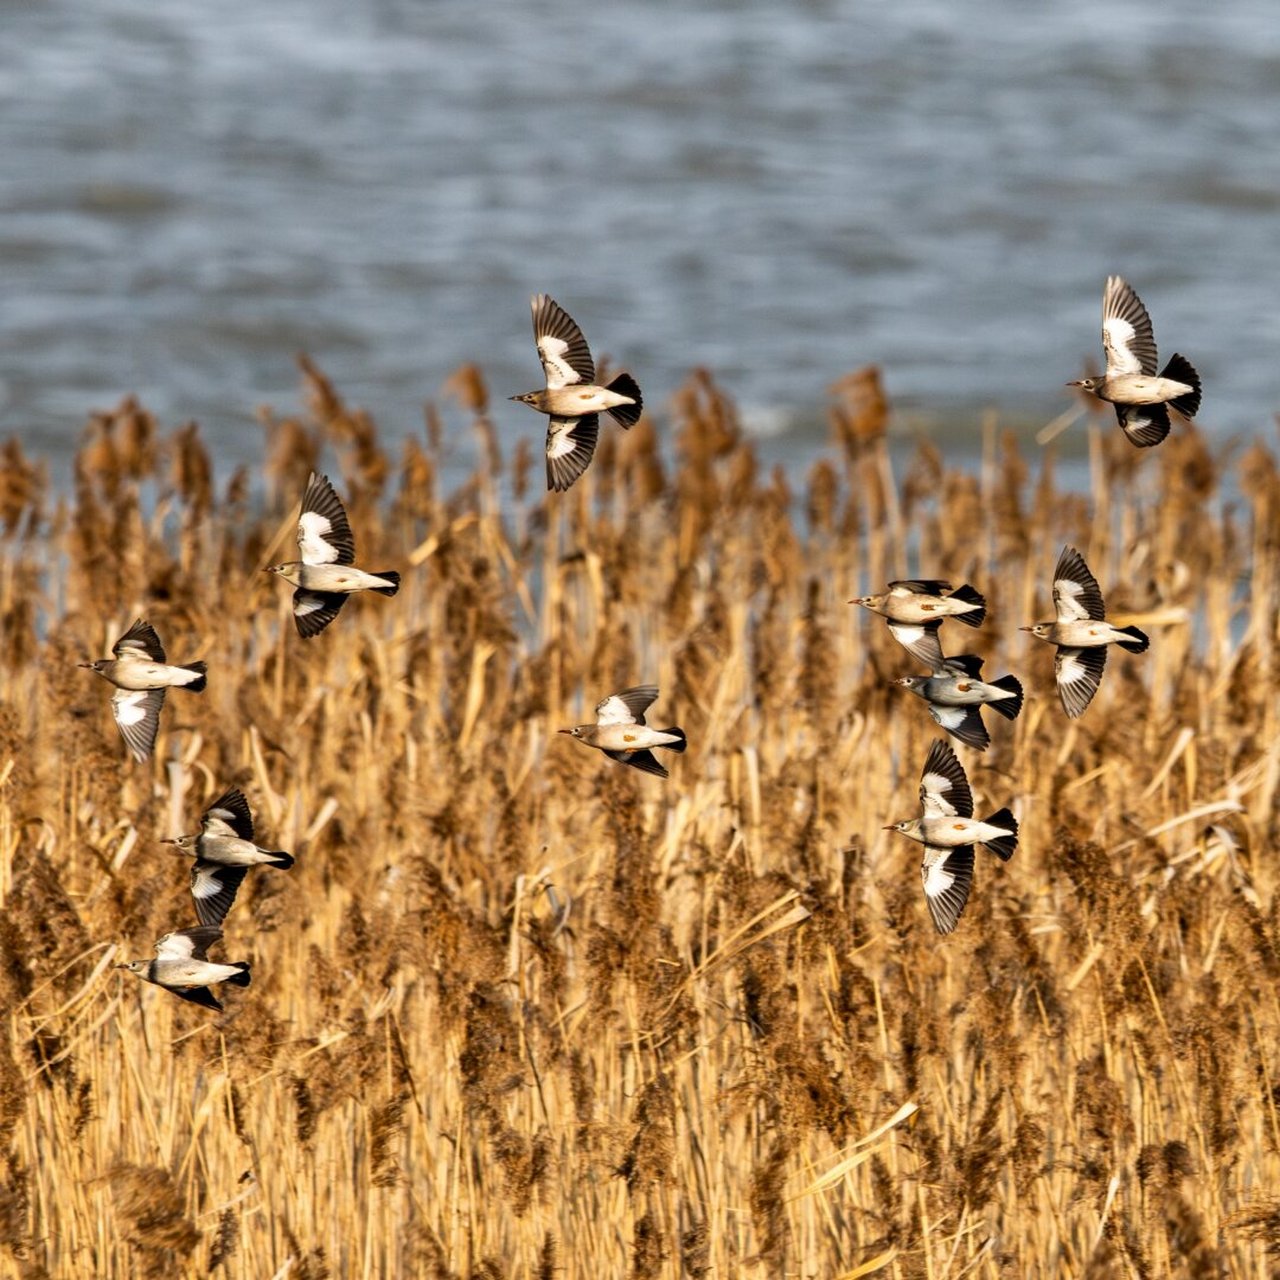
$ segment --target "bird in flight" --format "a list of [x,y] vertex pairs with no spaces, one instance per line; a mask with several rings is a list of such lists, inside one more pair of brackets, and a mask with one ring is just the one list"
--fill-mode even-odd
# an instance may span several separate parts
[[259,864],[287,870],[294,865],[294,858],[288,853],[262,848],[255,843],[253,818],[247,801],[239,789],[231,788],[216,799],[202,815],[200,832],[161,840],[195,859],[191,873],[190,884],[198,918],[202,925],[220,926],[233,903],[241,883],[250,868]]
[[198,693],[206,688],[207,663],[201,661],[184,665],[168,665],[164,648],[154,628],[146,620],[138,619],[113,645],[114,658],[81,663],[80,667],[92,670],[117,687],[112,699],[112,713],[118,729],[134,758],[141,762],[151,756],[158,730],[159,716],[168,687],[179,687]]
[[1055,658],[1055,682],[1062,706],[1068,717],[1077,719],[1087,709],[1098,688],[1105,668],[1107,653],[1106,646],[1114,643],[1131,653],[1143,653],[1149,646],[1148,637],[1135,626],[1116,627],[1106,621],[1104,601],[1098,583],[1076,548],[1068,546],[1063,549],[1054,572],[1053,597],[1057,619],[1019,628],[1058,646]]
[[945,662],[937,634],[943,620],[951,616],[972,627],[980,626],[985,617],[985,598],[967,583],[950,593],[950,583],[943,580],[899,580],[888,583],[887,592],[856,598],[850,601],[885,617],[891,634],[914,657],[934,671]]
[[172,932],[163,936],[155,945],[156,959],[121,963],[115,967],[129,970],[145,981],[162,987],[182,1000],[220,1011],[223,1007],[209,989],[210,985],[225,982],[242,987],[251,985],[249,962],[220,963],[208,961],[207,950],[222,938],[222,931],[217,927],[201,926]]
[[1011,858],[1017,846],[1018,826],[1009,808],[1002,808],[981,821],[973,818],[974,805],[966,773],[946,740],[935,740],[923,769],[919,788],[922,816],[894,823],[883,829],[895,830],[924,845],[921,875],[927,904],[936,930],[945,935],[953,930],[967,902],[973,876],[973,845],[983,843],[1004,862]]
[[586,469],[594,453],[598,436],[599,412],[607,412],[625,429],[639,422],[643,408],[640,387],[628,373],[620,373],[606,386],[595,385],[595,365],[582,331],[573,319],[547,294],[537,294],[531,300],[535,341],[545,377],[545,388],[509,397],[549,416],[545,450],[548,490],[566,491]]
[[1070,382],[1066,385],[1079,387],[1114,405],[1120,427],[1131,443],[1138,447],[1151,447],[1163,441],[1170,431],[1169,406],[1189,420],[1200,410],[1201,384],[1196,370],[1185,357],[1175,353],[1159,375],[1156,345],[1148,312],[1136,292],[1120,276],[1110,276],[1104,288],[1102,334],[1106,363],[1106,373]]
[[267,571],[275,573],[294,586],[293,611],[298,634],[305,639],[317,635],[333,621],[351,593],[367,590],[394,597],[400,589],[400,573],[392,571],[372,574],[354,566],[354,540],[345,509],[327,477],[312,472],[304,496],[296,533],[301,559],[268,567]]
[[612,759],[663,778],[669,776],[667,769],[652,755],[652,749],[661,747],[678,753],[685,751],[687,744],[686,735],[681,728],[654,729],[646,725],[644,712],[658,696],[658,686],[643,685],[624,690],[602,700],[596,707],[596,723],[557,730],[602,751]]

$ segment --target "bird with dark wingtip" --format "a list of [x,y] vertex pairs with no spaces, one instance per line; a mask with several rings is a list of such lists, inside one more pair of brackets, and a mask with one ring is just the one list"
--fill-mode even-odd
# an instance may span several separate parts
[[222,982],[246,988],[251,982],[249,962],[220,963],[207,960],[207,950],[224,936],[218,927],[200,926],[172,932],[163,936],[155,945],[156,959],[120,963],[115,968],[128,970],[147,982],[164,988],[182,1000],[219,1011],[224,1008],[208,988]]
[[951,592],[950,583],[944,580],[897,580],[889,583],[886,592],[856,598],[850,601],[884,617],[893,636],[911,655],[932,669],[940,667],[944,660],[938,634],[943,619],[954,618],[972,627],[980,626],[985,617],[985,598],[967,583]]
[[974,861],[973,846],[981,842],[1003,861],[1008,861],[1016,850],[1019,826],[1008,808],[1002,808],[981,821],[973,819],[973,800],[966,773],[948,744],[942,739],[934,741],[922,772],[919,790],[922,816],[885,826],[925,845],[921,874],[926,900],[936,931],[945,934],[952,931],[965,907],[971,887]]
[[1193,419],[1201,404],[1201,384],[1198,374],[1188,360],[1175,352],[1159,375],[1157,353],[1151,321],[1143,303],[1129,284],[1119,276],[1109,276],[1104,287],[1102,337],[1106,361],[1105,374],[1067,382],[1067,386],[1079,387],[1112,404],[1125,437],[1137,447],[1151,447],[1163,441],[1170,431],[1169,406],[1186,419]]
[[294,586],[293,612],[298,633],[304,639],[320,634],[337,615],[350,594],[366,590],[393,597],[400,589],[400,573],[393,571],[371,573],[354,566],[355,543],[345,509],[327,477],[313,472],[304,495],[296,534],[301,560],[266,567],[268,572],[275,573]]
[[1077,719],[1087,709],[1098,688],[1105,668],[1108,644],[1116,644],[1130,653],[1143,653],[1149,646],[1149,638],[1135,626],[1117,627],[1106,621],[1104,601],[1096,579],[1077,550],[1067,545],[1063,550],[1054,571],[1053,596],[1056,620],[1024,626],[1019,629],[1058,646],[1055,658],[1055,680],[1061,703],[1068,717]]
[[115,643],[112,650],[115,657],[77,664],[82,668],[92,670],[117,687],[111,699],[113,718],[133,757],[140,762],[146,760],[153,751],[166,690],[172,686],[198,693],[206,688],[207,665],[203,661],[182,665],[168,665],[164,648],[153,626],[140,618]]
[[688,744],[682,728],[655,729],[646,725],[644,711],[656,700],[659,691],[656,685],[644,685],[627,689],[603,699],[596,707],[596,723],[557,730],[603,752],[612,759],[663,778],[669,777],[668,770],[652,755],[652,748],[662,748],[682,754]]
[[1008,720],[1016,719],[1023,706],[1023,688],[1015,676],[1007,675],[991,682],[981,680],[983,658],[967,654],[947,658],[927,676],[917,675],[898,678],[893,683],[906,689],[926,702],[930,714],[936,723],[960,741],[978,750],[985,750],[990,744],[990,737],[980,712],[981,705],[989,705]]
[[599,412],[606,412],[626,430],[638,422],[644,408],[639,386],[628,373],[620,373],[606,386],[595,385],[595,364],[583,334],[576,322],[547,294],[537,294],[531,302],[535,341],[545,377],[544,388],[509,398],[526,404],[549,417],[545,448],[548,490],[565,491],[578,479],[592,459],[598,438]]
[[218,797],[201,816],[201,832],[164,839],[160,843],[174,845],[179,852],[195,859],[190,878],[190,886],[198,918],[202,925],[220,926],[234,902],[240,885],[251,866],[263,865],[286,870],[294,866],[294,858],[289,853],[262,848],[255,843],[254,823],[248,803],[239,788],[231,788]]

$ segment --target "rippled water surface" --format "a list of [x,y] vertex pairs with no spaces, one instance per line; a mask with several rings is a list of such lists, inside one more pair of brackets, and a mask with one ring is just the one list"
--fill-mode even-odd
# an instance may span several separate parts
[[[17,433],[64,459],[89,411],[135,391],[169,423],[199,419],[228,463],[260,455],[255,407],[297,405],[296,352],[305,350],[392,435],[420,429],[422,404],[460,361],[480,361],[498,397],[536,385],[527,295],[549,290],[580,320],[596,352],[631,366],[657,409],[694,364],[710,366],[756,425],[806,448],[818,439],[826,385],[853,366],[880,361],[894,400],[941,434],[992,406],[1030,431],[1071,403],[1061,384],[1097,355],[1101,285],[1108,271],[1125,273],[1150,306],[1162,355],[1183,350],[1206,382],[1202,423],[1221,435],[1267,430],[1280,403],[1280,145],[1275,142],[1280,33],[1272,2],[1028,5],[1025,0],[575,5],[383,0],[367,4],[242,0],[0,0],[0,434]],[[495,411],[507,439],[543,426],[525,407],[501,402]]]

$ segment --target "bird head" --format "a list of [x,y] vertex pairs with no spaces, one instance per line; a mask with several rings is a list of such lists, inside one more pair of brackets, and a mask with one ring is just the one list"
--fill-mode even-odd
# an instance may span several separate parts
[[182,835],[174,838],[164,838],[159,842],[175,846],[178,851],[185,854],[195,854],[198,835]]
[[78,667],[91,670],[100,673],[109,663],[111,659],[101,659],[93,661],[77,663]]
[[1030,633],[1041,639],[1048,639],[1048,634],[1052,628],[1053,624],[1048,622],[1044,622],[1026,626],[1021,626],[1019,630]]
[[881,829],[888,831],[896,831],[905,835],[911,836],[918,830],[919,824],[919,819],[907,819],[886,826]]
[[868,595],[850,600],[849,603],[856,604],[874,610],[878,608],[882,603],[884,599],[884,595]]
[[891,683],[905,688],[911,690],[915,690],[921,687],[927,681],[928,677],[917,675],[907,676],[894,679]]
[[524,403],[528,405],[535,405],[539,392],[529,392],[509,397],[509,400]]
[[574,726],[576,727],[558,729],[558,733],[569,735],[579,739],[583,737],[584,730],[590,726]]
[[133,961],[116,964],[113,968],[120,969],[124,969],[137,974],[143,973],[147,967],[148,961]]
[[1105,375],[1100,375],[1088,377],[1083,379],[1070,381],[1064,385],[1070,387],[1076,387],[1092,393],[1097,391],[1106,380]]

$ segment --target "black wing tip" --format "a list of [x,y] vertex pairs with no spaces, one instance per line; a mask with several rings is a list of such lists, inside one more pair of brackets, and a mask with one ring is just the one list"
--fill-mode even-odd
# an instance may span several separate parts
[[959,621],[973,627],[979,627],[986,618],[985,598],[971,585],[966,583],[952,592],[949,598],[977,606],[966,613],[952,615]]
[[1010,699],[998,699],[988,704],[999,714],[1012,721],[1017,718],[1023,708],[1024,692],[1021,682],[1014,675],[1007,675],[991,682],[993,686],[1015,695]]
[[401,574],[396,571],[386,571],[375,574],[374,576],[385,579],[391,584],[385,587],[375,587],[371,589],[384,596],[393,597],[399,592],[401,583]]
[[1128,627],[1117,628],[1117,631],[1129,637],[1129,640],[1118,640],[1116,643],[1127,652],[1138,654],[1145,652],[1149,646],[1149,637],[1137,627],[1130,626]]

